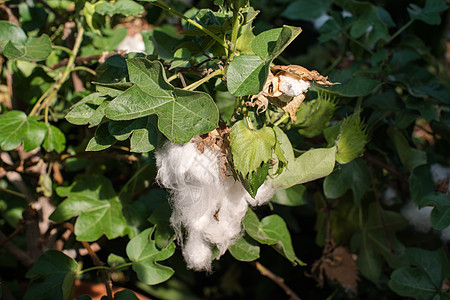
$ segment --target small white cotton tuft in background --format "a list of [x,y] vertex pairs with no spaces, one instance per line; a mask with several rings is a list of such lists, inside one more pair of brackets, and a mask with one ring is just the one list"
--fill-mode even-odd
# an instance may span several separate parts
[[433,177],[433,181],[436,183],[440,181],[445,180],[449,177],[450,177],[450,168],[447,168],[437,163],[432,165],[431,165],[430,169]]
[[145,52],[145,44],[143,40],[142,35],[139,33],[132,36],[126,36],[125,38],[116,48],[117,51],[121,51],[120,50],[128,52]]
[[441,233],[440,237],[443,242],[446,243],[450,241],[450,226],[446,228],[442,230],[441,229]]
[[398,195],[397,191],[393,188],[389,186],[384,192],[382,196],[382,198],[383,204],[389,207],[395,204],[395,200],[394,199],[399,196]]
[[[183,255],[189,268],[199,271],[202,270],[211,271],[211,261],[213,246],[219,250],[218,259],[232,245],[242,232],[242,220],[248,208],[247,202],[253,205],[261,205],[268,202],[274,193],[273,187],[268,183],[261,186],[254,200],[248,193],[239,181],[235,181],[232,177],[223,178],[220,166],[221,162],[219,153],[214,153],[205,146],[203,154],[197,148],[194,138],[191,142],[181,145],[168,142],[155,152],[156,161],[158,169],[157,180],[160,185],[171,190],[171,196],[170,200],[173,210],[171,218],[171,224],[177,234],[179,242],[182,246]],[[183,237],[183,232],[186,232],[187,237]]]
[[279,85],[278,89],[286,95],[288,96],[295,97],[306,92],[310,86],[310,82],[301,80],[295,77],[287,75],[280,75],[279,78]]
[[427,233],[432,227],[430,220],[430,215],[433,208],[429,206],[419,209],[416,204],[410,201],[402,208],[401,213],[408,221],[417,231]]

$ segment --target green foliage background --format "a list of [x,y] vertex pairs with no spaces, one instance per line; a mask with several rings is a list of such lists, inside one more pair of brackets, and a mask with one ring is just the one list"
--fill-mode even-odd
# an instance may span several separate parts
[[[434,183],[430,169],[431,164],[450,165],[450,73],[448,15],[448,2],[441,0],[391,1],[325,0],[195,1],[190,6],[181,1],[38,1],[0,1],[0,149],[0,275],[2,299],[74,299],[76,279],[100,283],[110,276],[114,285],[129,289],[108,297],[116,299],[137,299],[133,291],[158,299],[288,299],[287,292],[263,274],[260,265],[278,275],[301,299],[448,299],[449,255],[447,245],[438,237],[450,224],[448,178]],[[213,274],[187,271],[169,222],[171,211],[167,192],[155,184],[156,168],[152,151],[166,140],[185,144],[195,135],[215,130],[220,120],[231,126],[231,145],[234,170],[252,197],[267,177],[278,189],[268,206],[248,210],[243,222],[245,232],[221,259],[213,262]],[[263,115],[245,104],[249,95],[258,94],[264,86],[271,64],[293,64],[316,70],[338,84],[328,88],[312,85],[294,121],[273,105]],[[329,255],[330,245],[344,247],[355,255],[359,281],[354,290],[326,277],[320,289],[310,274],[314,262]],[[114,50],[128,33],[123,24],[137,17],[154,26],[141,28],[146,53],[116,54]],[[426,233],[418,232],[400,213],[409,201],[432,210],[428,220],[433,229]],[[100,245],[98,255],[80,255],[87,243]],[[391,206],[381,200],[387,188],[397,192]]]

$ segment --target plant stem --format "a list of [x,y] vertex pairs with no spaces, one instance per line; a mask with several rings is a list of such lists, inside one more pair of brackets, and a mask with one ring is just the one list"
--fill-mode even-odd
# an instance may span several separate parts
[[2,191],[8,193],[9,193],[18,197],[25,199],[27,198],[26,195],[23,194],[6,188],[0,187],[0,191]]
[[[44,94],[36,103],[31,111],[29,115],[38,115],[43,106],[48,105],[48,102],[57,94],[59,90],[67,79],[69,75],[73,69],[75,60],[79,50],[83,37],[84,30],[82,25],[78,23],[78,31],[76,39],[67,64],[63,74],[58,82],[54,85],[49,88]],[[48,92],[49,95],[44,98],[44,97]]]
[[246,113],[245,113],[244,117],[248,127],[251,130],[255,130],[255,129],[249,115],[248,116],[248,112]]
[[275,274],[260,263],[257,261],[253,263],[253,264],[260,273],[273,281],[284,290],[287,295],[291,297],[289,298],[295,300],[300,300],[299,296],[288,286],[284,283],[284,279],[281,277]]
[[349,39],[355,43],[368,52],[372,55],[375,53],[362,43],[349,35],[348,33],[344,32],[344,35]]
[[225,41],[221,39],[208,29],[203,26],[200,24],[178,12],[169,7],[160,0],[157,0],[157,2],[153,2],[154,5],[159,7],[167,11],[172,14],[177,16],[196,27],[212,38],[226,49],[230,49],[229,48],[225,42]]
[[77,66],[73,68],[72,67],[72,72],[75,71],[85,71],[95,76],[98,74],[93,70],[89,68],[82,66]]
[[[81,241],[81,243],[86,250],[88,251],[89,255],[99,271],[100,271],[105,287],[107,295],[107,299],[109,300],[113,300],[112,289],[112,284],[107,271],[111,270],[109,269],[111,268],[104,268],[103,263],[92,249],[89,243],[84,241]],[[74,226],[70,223],[66,222],[62,224],[65,228],[73,232],[74,232]]]
[[387,44],[391,42],[406,29],[416,20],[413,19],[411,19],[405,24],[391,36],[389,40],[386,42]]
[[138,169],[135,173],[125,184],[120,191],[118,195],[119,198],[125,191],[130,183],[134,181],[150,164],[145,164],[142,168]]
[[111,271],[111,268],[106,266],[95,266],[93,267],[92,267],[85,269],[81,271],[80,270],[80,274],[86,273],[92,271],[96,270],[100,270]]
[[327,75],[338,66],[345,56],[347,45],[346,41],[344,41],[344,43],[340,52],[340,54],[336,60],[322,73],[326,75]]
[[392,255],[395,255],[395,251],[393,248],[392,244],[386,224],[384,219],[378,194],[376,187],[374,178],[373,174],[372,165],[373,164],[369,163],[369,169],[372,187],[373,191],[376,201],[377,205],[377,209],[380,220],[386,239],[388,246]]
[[208,81],[212,78],[219,75],[223,75],[224,73],[221,69],[217,69],[217,70],[197,81],[183,88],[185,90],[194,90],[202,84]]
[[285,122],[285,121],[289,119],[289,116],[286,112],[281,118],[274,123],[274,126],[279,126],[280,124]]
[[238,36],[240,24],[239,23],[239,12],[241,4],[240,0],[239,1],[235,1],[235,6],[233,10],[232,32],[231,43],[231,47],[230,51],[228,55],[228,59],[230,60],[234,54],[236,50],[236,43]]
[[52,48],[55,49],[61,50],[65,52],[70,56],[73,56],[73,51],[70,49],[62,46],[56,45],[52,45]]

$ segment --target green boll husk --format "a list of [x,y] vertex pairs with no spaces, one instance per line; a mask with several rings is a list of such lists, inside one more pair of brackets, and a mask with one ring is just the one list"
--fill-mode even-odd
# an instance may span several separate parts
[[340,122],[340,131],[339,135],[336,140],[337,151],[336,156],[336,161],[342,164],[345,164],[360,156],[364,152],[364,148],[368,141],[368,137],[366,132],[366,128],[363,122],[360,118],[359,113],[356,113],[349,117],[348,117]]
[[325,128],[329,125],[337,106],[335,100],[328,96],[324,95],[320,93],[318,98],[314,100],[307,102],[300,106],[299,110],[297,112],[297,122],[293,126],[300,129],[297,131],[304,136],[310,138],[321,134]]

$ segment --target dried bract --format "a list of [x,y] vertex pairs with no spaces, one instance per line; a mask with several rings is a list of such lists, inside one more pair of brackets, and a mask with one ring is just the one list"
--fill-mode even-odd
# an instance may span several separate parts
[[273,65],[270,69],[268,78],[261,92],[257,95],[251,96],[251,101],[246,104],[249,105],[258,107],[258,112],[262,112],[266,110],[269,103],[281,108],[291,117],[292,122],[296,122],[296,112],[305,98],[305,94],[313,81],[318,86],[330,86],[339,83],[333,83],[328,81],[328,77],[325,77],[319,74],[316,70],[310,71],[303,67],[296,65],[281,66],[277,65]]

